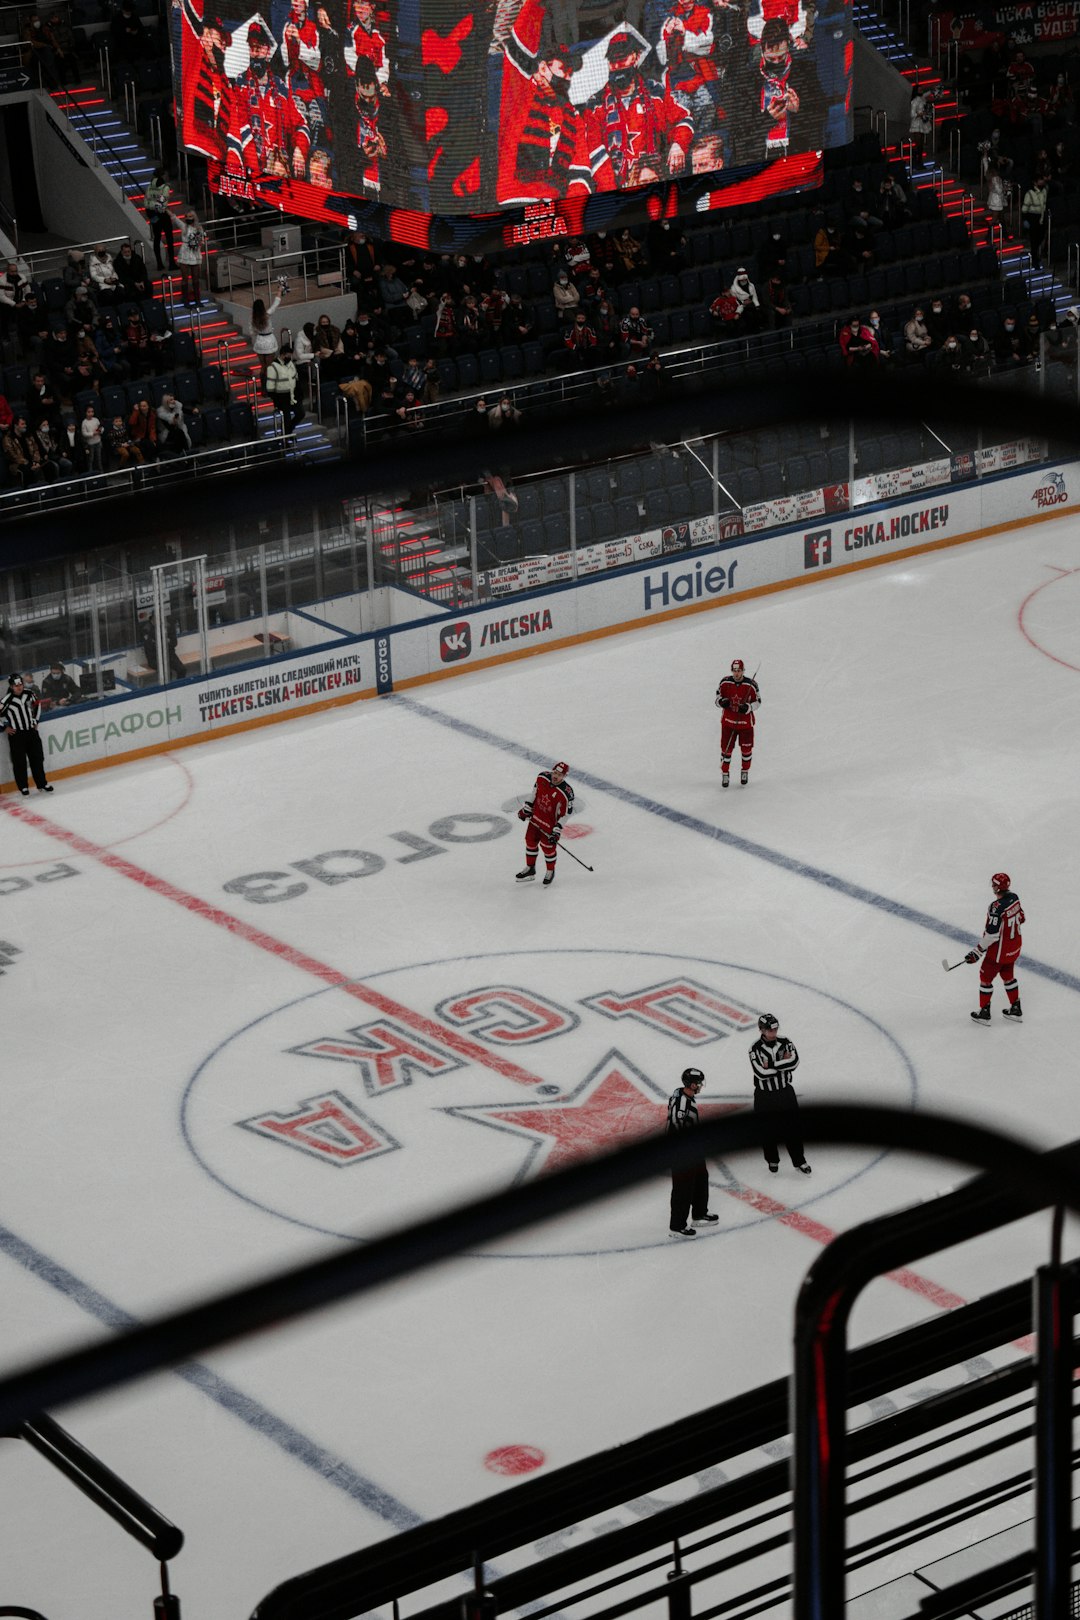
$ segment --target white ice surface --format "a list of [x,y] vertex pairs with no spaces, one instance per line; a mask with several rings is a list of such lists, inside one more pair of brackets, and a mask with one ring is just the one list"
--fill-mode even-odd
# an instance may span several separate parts
[[[0,818],[0,938],[19,949],[0,982],[4,1037],[0,1268],[5,1371],[156,1312],[402,1224],[650,1122],[688,1062],[706,1070],[706,1102],[746,1105],[749,1034],[716,1035],[697,1046],[583,1002],[687,979],[752,1016],[774,1009],[800,1047],[803,1100],[854,1097],[960,1112],[1045,1146],[1080,1136],[1075,1049],[1080,701],[1080,563],[1075,522],[1066,521],[739,605],[113,771],[62,781],[52,799],[4,800]],[[667,1238],[667,1186],[657,1184],[324,1316],[55,1416],[187,1532],[172,1578],[190,1620],[245,1616],[268,1589],[301,1570],[501,1488],[490,1455],[505,1446],[533,1447],[554,1468],[787,1371],[794,1291],[828,1234],[954,1185],[968,1173],[954,1164],[813,1148],[811,1179],[742,1154],[714,1170],[719,1229],[678,1245]],[[0,1598],[70,1620],[150,1612],[154,1564],[24,1446],[0,1446]],[[295,1050],[397,1016],[415,1038],[466,993],[503,985],[542,995],[574,1026],[543,1040],[499,1046],[384,1090],[352,1060]],[[941,972],[980,931],[992,871],[1008,869],[1028,914],[1020,976],[1025,1022],[976,1027],[974,969]],[[553,888],[514,885],[524,845],[512,807],[554,758],[569,760],[585,834],[566,843]],[[965,1300],[1026,1273],[1045,1250],[1047,1222],[1039,1219],[915,1268],[931,1284]],[[342,1166],[241,1125],[330,1093],[386,1148]],[[734,655],[759,668],[763,698],[750,786],[720,793],[715,686]],[[879,1281],[856,1312],[854,1339],[877,1337],[937,1309],[927,1291]],[[294,865],[334,851],[366,851],[384,864],[360,878],[355,854],[323,866],[329,885]],[[258,903],[226,883],[267,871],[277,901]],[[325,985],[324,969],[355,980],[351,991]]]

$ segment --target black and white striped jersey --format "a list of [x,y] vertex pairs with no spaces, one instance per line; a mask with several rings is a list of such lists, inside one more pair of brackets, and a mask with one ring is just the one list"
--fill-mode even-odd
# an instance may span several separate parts
[[680,1087],[669,1097],[667,1131],[672,1133],[696,1127],[699,1123],[696,1099]]
[[794,1071],[799,1063],[798,1054],[793,1044],[783,1036],[770,1044],[760,1037],[751,1047],[749,1052],[756,1091],[779,1092],[791,1086]]
[[19,695],[10,689],[0,702],[0,727],[9,728],[17,732],[28,732],[36,729],[39,710],[39,704],[36,692],[31,687],[25,687]]

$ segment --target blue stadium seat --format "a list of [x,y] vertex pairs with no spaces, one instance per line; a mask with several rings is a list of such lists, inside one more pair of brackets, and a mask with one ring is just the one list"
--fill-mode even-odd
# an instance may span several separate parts
[[127,383],[125,391],[129,411],[135,408],[138,403],[145,399],[151,400],[149,382],[140,380]]
[[29,366],[24,365],[13,365],[7,367],[4,373],[4,393],[10,403],[25,402],[28,393],[30,376]]
[[676,309],[684,302],[679,277],[672,275],[664,275],[660,280],[660,301],[663,308],[670,310]]
[[592,543],[593,537],[593,520],[592,513],[588,507],[579,505],[576,512],[575,523],[575,533],[576,543],[579,547]]
[[819,488],[830,482],[829,475],[829,461],[828,454],[822,450],[817,450],[810,453],[807,457],[809,480],[809,488],[814,489]]
[[456,392],[459,387],[458,369],[454,360],[448,358],[437,361],[440,390],[446,393]]
[[568,504],[568,493],[566,478],[547,478],[540,483],[541,511],[545,517],[566,512]]
[[570,533],[569,514],[565,511],[554,514],[546,519],[543,526],[545,533],[545,542],[544,549],[549,552],[561,551],[570,548]]
[[791,493],[800,493],[811,488],[808,462],[805,456],[791,455],[785,460],[785,474],[787,491]]
[[545,368],[545,354],[543,345],[538,342],[529,342],[522,345],[522,352],[526,374],[532,376],[542,374]]
[[522,554],[528,556],[541,554],[545,551],[546,525],[538,521],[533,520],[525,523],[520,523],[518,530]]
[[616,538],[616,528],[615,513],[609,505],[591,508],[592,537],[597,542]]
[[254,439],[256,435],[254,413],[249,405],[242,403],[236,403],[228,406],[227,415],[230,434],[234,439],[246,441]]
[[191,370],[178,370],[174,377],[174,391],[178,400],[187,410],[198,404],[200,399],[197,374]]
[[534,263],[527,266],[528,297],[535,299],[545,297],[550,297],[551,287],[551,278],[548,268],[542,264]]
[[883,465],[880,441],[875,438],[866,438],[861,441],[858,446],[857,475],[862,476],[868,476],[881,470]]
[[199,369],[199,386],[202,400],[223,401],[227,395],[221,370],[216,366],[205,366]]
[[620,497],[615,501],[614,514],[616,533],[621,537],[639,533],[642,527],[643,519],[639,513],[637,501],[627,497]]
[[491,384],[498,383],[501,375],[499,351],[491,349],[481,350],[477,358],[480,377],[484,384]]
[[501,350],[501,373],[503,381],[513,381],[523,376],[526,368],[522,348],[516,345],[508,345]]
[[224,441],[228,436],[228,422],[225,411],[219,407],[209,406],[200,411],[207,441],[211,443]]
[[479,380],[479,369],[475,355],[463,354],[458,356],[456,362],[460,386],[463,391],[470,392],[476,390]]
[[649,279],[641,282],[639,288],[638,307],[645,313],[657,310],[660,306],[661,302],[660,282],[655,279]]
[[741,506],[757,503],[763,499],[763,488],[761,475],[755,467],[745,467],[738,473],[736,481],[739,502]]
[[101,392],[101,410],[110,420],[118,414],[126,417],[129,412],[126,390],[123,385],[110,385],[103,388]]
[[691,336],[691,325],[690,312],[685,309],[674,309],[670,315],[670,343],[686,347],[690,342]]

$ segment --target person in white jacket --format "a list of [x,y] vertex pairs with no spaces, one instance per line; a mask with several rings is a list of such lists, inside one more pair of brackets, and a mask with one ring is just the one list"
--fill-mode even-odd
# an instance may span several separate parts
[[248,336],[259,363],[261,385],[265,392],[267,368],[278,352],[278,337],[273,325],[273,317],[281,302],[280,291],[268,309],[261,297],[253,301]]

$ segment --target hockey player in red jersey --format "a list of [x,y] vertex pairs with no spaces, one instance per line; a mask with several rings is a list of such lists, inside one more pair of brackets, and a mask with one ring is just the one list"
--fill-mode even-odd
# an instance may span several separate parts
[[538,847],[543,852],[546,865],[544,886],[550,885],[554,880],[558,840],[561,836],[563,819],[573,813],[574,791],[567,779],[568,765],[564,762],[557,762],[547,771],[541,771],[537,776],[531,798],[525,802],[518,813],[520,819],[526,822],[526,866],[515,875],[518,883],[534,879]]
[[994,978],[1000,974],[1009,1005],[1001,1010],[1004,1016],[1018,1022],[1023,1018],[1015,972],[1015,965],[1022,951],[1021,925],[1025,922],[1025,915],[1017,896],[1011,889],[1011,881],[1008,873],[998,872],[993,875],[991,882],[994,898],[988,910],[983,933],[978,946],[967,953],[965,960],[970,963],[980,962],[979,1010],[971,1012],[971,1018],[977,1023],[987,1024],[992,1020],[990,1011]]
[[723,678],[717,690],[716,704],[723,712],[721,735],[721,755],[722,787],[729,787],[731,758],[737,741],[741,752],[741,785],[747,785],[753,750],[756,711],[762,701],[756,677],[746,676],[743,661],[737,659],[732,662],[730,674]]

